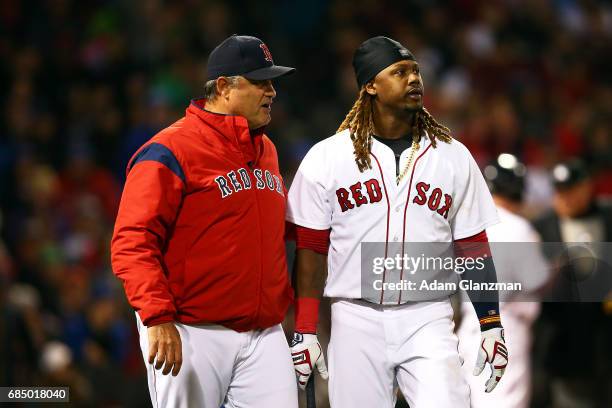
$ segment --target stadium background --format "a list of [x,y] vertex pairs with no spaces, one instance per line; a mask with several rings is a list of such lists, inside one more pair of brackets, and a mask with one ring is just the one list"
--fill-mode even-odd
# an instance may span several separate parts
[[[452,128],[454,136],[467,145],[481,166],[501,152],[513,152],[529,166],[527,214],[533,218],[551,206],[552,188],[547,171],[558,161],[573,157],[585,158],[593,174],[598,200],[612,197],[612,52],[612,8],[610,3],[584,0],[426,1],[383,2],[370,0],[219,2],[197,1],[91,1],[51,0],[35,2],[4,0],[0,4],[0,148],[0,385],[70,384],[72,401],[88,406],[149,406],[148,394],[132,311],[109,265],[109,242],[128,158],[148,138],[183,115],[189,99],[202,93],[207,55],[216,44],[232,33],[256,35],[266,41],[277,63],[298,67],[296,75],[277,81],[272,123],[268,132],[278,147],[281,169],[287,185],[309,146],[333,133],[354,101],[357,91],[350,61],[356,45],[370,36],[385,34],[397,39],[413,51],[421,65],[425,84],[425,104],[438,120]],[[534,406],[550,406],[554,389],[546,358],[535,357]],[[611,382],[609,360],[602,374]],[[535,348],[545,346],[537,335]]]

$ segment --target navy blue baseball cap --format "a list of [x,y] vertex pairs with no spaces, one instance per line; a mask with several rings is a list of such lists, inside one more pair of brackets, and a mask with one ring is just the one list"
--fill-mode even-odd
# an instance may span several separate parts
[[377,36],[364,41],[355,52],[353,58],[353,65],[359,89],[373,78],[380,72],[391,65],[402,60],[415,60],[414,56],[409,50],[396,40],[383,36]]
[[264,42],[256,37],[239,35],[234,34],[225,40],[220,44],[210,53],[207,64],[208,80],[212,80],[222,76],[234,76],[239,75],[251,80],[267,80],[277,78],[295,72],[295,68],[275,65],[271,54],[268,48]]

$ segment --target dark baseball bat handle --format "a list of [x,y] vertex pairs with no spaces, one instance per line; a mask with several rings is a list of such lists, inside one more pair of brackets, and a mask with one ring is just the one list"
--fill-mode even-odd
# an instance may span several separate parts
[[314,377],[315,373],[313,372],[310,377],[308,381],[305,389],[306,393],[306,404],[307,408],[316,408],[315,386],[314,381]]

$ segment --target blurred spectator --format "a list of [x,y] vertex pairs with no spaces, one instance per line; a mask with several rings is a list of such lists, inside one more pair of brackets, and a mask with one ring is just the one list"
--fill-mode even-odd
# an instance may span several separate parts
[[[597,258],[589,256],[568,257],[565,251],[560,256],[553,246],[548,246],[547,254],[553,264],[557,265],[557,279],[550,291],[550,303],[545,303],[538,333],[547,333],[541,339],[536,354],[542,358],[542,367],[550,378],[546,392],[539,395],[538,404],[548,403],[555,407],[606,406],[611,402],[609,393],[610,379],[608,363],[612,358],[608,345],[612,342],[612,316],[606,312],[603,302],[612,292],[612,268],[598,259],[607,259],[601,255]],[[552,210],[536,220],[535,225],[544,242],[569,243],[610,243],[612,239],[612,208],[600,205],[595,200],[593,181],[584,163],[578,159],[556,164],[551,173],[555,188]]]
[[52,341],[47,343],[41,351],[40,360],[40,368],[42,373],[41,384],[57,387],[69,387],[70,397],[70,403],[82,406],[94,403],[94,395],[92,391],[94,388],[93,383],[88,382],[82,375],[77,367],[74,363],[71,351],[65,344],[56,341]]

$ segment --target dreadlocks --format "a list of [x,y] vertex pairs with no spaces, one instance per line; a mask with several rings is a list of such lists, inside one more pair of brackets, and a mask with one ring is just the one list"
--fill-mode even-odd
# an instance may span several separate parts
[[[373,97],[366,92],[365,86],[363,86],[360,91],[358,98],[338,129],[337,133],[350,128],[350,136],[353,143],[356,164],[361,172],[371,167],[370,151],[371,149],[373,129],[372,106]],[[412,131],[413,143],[418,143],[423,132],[426,131],[435,149],[437,139],[449,144],[452,139],[449,128],[437,122],[429,112],[423,107],[415,115]]]

